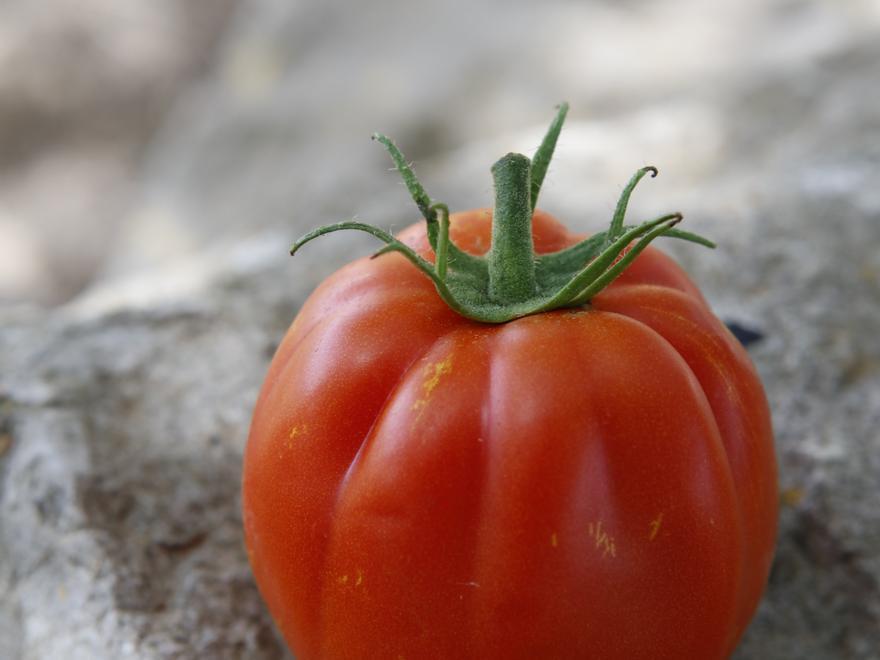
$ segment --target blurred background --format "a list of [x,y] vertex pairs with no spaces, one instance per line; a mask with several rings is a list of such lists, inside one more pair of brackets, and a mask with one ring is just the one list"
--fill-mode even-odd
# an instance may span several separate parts
[[[874,0],[665,0],[661,2],[582,0],[464,2],[220,0],[121,2],[114,0],[8,0],[0,5],[0,301],[50,306],[63,303],[95,283],[162,265],[178,257],[277,230],[283,244],[313,225],[354,215],[385,226],[415,217],[387,173],[385,155],[367,139],[376,129],[391,134],[420,169],[430,193],[459,208],[489,204],[492,195],[487,166],[502,153],[486,148],[443,169],[440,157],[483,141],[510,144],[510,133],[531,129],[520,145],[532,149],[558,101],[568,100],[573,107],[555,168],[562,173],[547,184],[568,194],[558,211],[606,210],[631,169],[649,160],[663,169],[666,192],[747,167],[758,174],[769,160],[791,159],[806,187],[830,188],[868,183],[872,163],[849,163],[823,177],[835,157],[834,135],[872,130],[871,158],[876,157],[880,4]],[[859,93],[839,95],[840,76]],[[570,185],[580,186],[573,202]],[[822,137],[809,124],[821,124]]]
[[640,185],[629,208],[631,222],[683,210],[686,228],[716,239],[718,250],[664,241],[695,279],[720,317],[748,329],[749,349],[771,402],[779,458],[781,511],[778,551],[766,595],[736,657],[740,660],[877,659],[880,644],[880,20],[878,0],[451,0],[427,2],[396,0],[6,0],[0,3],[0,658],[287,658],[256,591],[244,552],[238,499],[242,453],[254,400],[277,342],[313,286],[341,264],[378,246],[365,235],[327,236],[289,259],[289,243],[310,228],[350,217],[396,230],[417,219],[417,212],[383,150],[368,138],[376,130],[394,137],[432,196],[458,210],[492,204],[491,163],[509,150],[533,152],[561,100],[571,109],[540,203],[577,232],[604,229],[623,185],[636,168],[653,163],[662,175]]

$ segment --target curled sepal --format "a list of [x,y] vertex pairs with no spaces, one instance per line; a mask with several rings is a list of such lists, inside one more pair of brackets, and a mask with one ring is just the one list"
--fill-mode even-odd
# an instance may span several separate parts
[[662,235],[672,238],[675,238],[701,245],[708,248],[713,249],[717,247],[715,242],[707,238],[692,232],[671,228]]
[[[608,230],[594,235],[575,245],[553,254],[539,256],[539,269],[548,270],[547,265],[540,263],[546,260],[552,260],[553,264],[552,271],[563,272],[576,268],[595,257],[630,228],[623,226],[623,222],[631,195],[638,183],[649,172],[653,177],[657,177],[658,169],[652,166],[646,166],[638,170],[631,178],[622,192],[617,204]],[[707,239],[701,239],[704,245]]]
[[[580,303],[584,291],[594,289],[594,283],[601,281],[608,270],[616,268],[615,262],[632,241],[645,236],[644,243],[640,251],[654,238],[681,220],[682,216],[677,213],[663,216],[630,229],[605,248],[591,261],[578,271],[563,276],[568,282],[557,290],[547,302],[546,310]],[[610,282],[610,280],[596,290],[600,290]],[[560,277],[562,273],[556,272],[556,278]]]
[[[439,223],[437,217],[437,208],[447,208],[442,204],[433,203],[430,197],[401,152],[391,139],[379,133],[375,133],[372,138],[383,145],[394,163],[413,200],[427,224],[427,232],[429,243],[436,253],[438,248],[439,232]],[[487,266],[482,258],[462,251],[450,242],[447,246],[449,258],[457,263],[459,268],[470,271],[475,274],[485,273]]]
[[[611,266],[595,279],[576,296],[571,300],[570,304],[578,305],[587,303],[595,295],[614,281],[647,246],[656,238],[662,235],[667,235],[682,218],[681,214],[675,214],[664,222],[657,224],[649,231],[634,245],[625,249],[621,256],[616,259]],[[649,226],[655,223],[645,223]]]
[[411,248],[387,232],[379,228],[368,224],[355,221],[345,221],[320,227],[299,238],[291,247],[290,254],[294,255],[303,245],[325,234],[345,230],[355,230],[369,233],[387,244],[377,252],[372,255],[372,259],[389,252],[399,252],[421,271],[431,279],[443,300],[453,309],[464,316],[468,316],[467,310],[461,308],[458,301],[448,288],[445,281],[435,270],[435,266],[420,256]]
[[[605,231],[593,235],[575,245],[555,253],[538,255],[536,265],[536,272],[538,276],[539,285],[546,289],[559,284],[561,278],[566,279],[573,270],[593,260],[599,254],[609,246],[608,238],[609,232]],[[683,240],[714,249],[717,245],[709,239],[698,234],[673,228],[670,228],[661,235],[672,238]],[[622,232],[627,232],[633,229],[632,225],[622,226]]]
[[[546,287],[558,284],[560,277],[565,277],[569,272],[594,259],[600,253],[611,245],[622,235],[631,230],[633,226],[624,226],[623,223],[629,200],[635,188],[645,175],[651,174],[652,178],[657,176],[659,170],[652,166],[645,166],[636,171],[622,191],[608,230],[594,235],[572,246],[556,253],[538,256],[536,266],[540,281]],[[663,235],[699,244],[712,249],[716,243],[695,233],[669,228]]]
[[654,179],[659,173],[656,167],[652,166],[647,166],[639,169],[631,178],[625,187],[619,199],[608,231],[606,240],[610,243],[623,233],[623,222],[631,195],[637,185],[646,174],[650,173]]

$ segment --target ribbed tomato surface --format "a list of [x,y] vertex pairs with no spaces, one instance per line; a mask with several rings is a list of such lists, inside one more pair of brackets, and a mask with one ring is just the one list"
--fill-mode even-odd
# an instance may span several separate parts
[[[257,404],[245,456],[243,502],[247,545],[258,585],[278,626],[298,658],[431,659],[642,658],[709,659],[729,656],[753,614],[769,572],[777,519],[776,470],[768,408],[762,387],[744,350],[713,314],[685,272],[660,251],[650,248],[585,308],[558,310],[491,326],[467,320],[447,308],[428,279],[397,253],[356,261],[327,279],[306,302],[276,353]],[[479,254],[489,248],[491,213],[482,209],[452,216],[451,237],[460,248]],[[549,215],[537,211],[533,220],[534,247],[539,253],[559,250],[579,240]],[[432,259],[423,223],[404,231],[401,239]]]

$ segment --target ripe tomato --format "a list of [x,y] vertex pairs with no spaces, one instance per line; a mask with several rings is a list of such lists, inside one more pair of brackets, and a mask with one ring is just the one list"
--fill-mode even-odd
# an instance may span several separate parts
[[[731,652],[757,605],[768,573],[775,538],[776,488],[770,421],[763,390],[744,350],[712,314],[687,276],[662,252],[649,248],[586,309],[558,310],[493,326],[467,320],[448,308],[428,281],[399,254],[357,261],[325,281],[309,299],[277,351],[257,405],[245,459],[244,506],[248,546],[259,588],[291,648],[302,658],[722,658]],[[452,216],[451,231],[455,244],[474,253],[488,247],[490,213],[478,211]],[[551,252],[575,243],[575,238],[550,216],[537,212],[532,225],[536,252]],[[406,230],[401,238],[431,256],[423,224]]]
[[[428,280],[399,253],[355,261],[324,281],[307,301],[277,351],[256,406],[244,463],[243,506],[247,546],[257,583],[280,630],[298,658],[482,659],[541,658],[723,658],[731,653],[752,616],[764,588],[773,553],[777,513],[776,473],[769,413],[763,390],[745,351],[710,310],[697,288],[669,257],[649,247],[588,304],[533,314],[495,325],[468,319],[448,307]],[[483,254],[491,244],[491,210],[454,214],[449,220],[451,241],[466,253]],[[536,211],[531,223],[535,254],[554,253],[579,241],[548,214]],[[399,239],[428,261],[435,258],[423,222],[404,231]]]

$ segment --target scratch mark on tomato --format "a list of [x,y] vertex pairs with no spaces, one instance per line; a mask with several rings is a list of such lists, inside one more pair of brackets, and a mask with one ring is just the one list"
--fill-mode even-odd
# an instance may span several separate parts
[[292,439],[296,438],[299,435],[305,434],[307,430],[307,424],[297,425],[292,427],[289,434],[289,438]]
[[609,556],[613,558],[616,557],[616,546],[613,537],[610,536],[606,530],[602,529],[602,521],[600,520],[595,523],[589,523],[588,530],[588,534],[595,542],[595,547],[602,551],[602,557],[604,558]]
[[653,541],[656,537],[662,523],[663,517],[663,512],[661,512],[656,519],[655,519],[650,523],[650,527],[649,540]]

